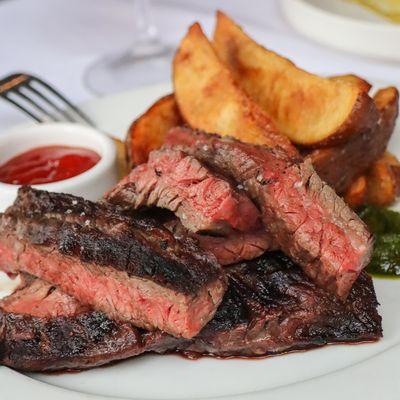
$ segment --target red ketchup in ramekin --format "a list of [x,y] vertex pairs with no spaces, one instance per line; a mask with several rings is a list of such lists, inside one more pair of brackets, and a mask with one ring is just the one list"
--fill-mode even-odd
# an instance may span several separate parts
[[19,185],[32,185],[49,183],[61,181],[79,175],[88,170],[98,163],[101,158],[99,154],[92,150],[84,148],[58,145],[37,147],[17,155],[13,157],[0,166],[0,182]]

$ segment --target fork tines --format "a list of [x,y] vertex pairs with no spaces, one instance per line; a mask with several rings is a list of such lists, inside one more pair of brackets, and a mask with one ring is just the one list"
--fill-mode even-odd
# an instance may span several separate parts
[[17,107],[32,118],[39,122],[52,121],[61,121],[66,120],[72,122],[83,122],[92,126],[95,126],[91,119],[61,94],[44,81],[34,76],[22,73],[17,73],[8,76],[0,80],[0,96]]

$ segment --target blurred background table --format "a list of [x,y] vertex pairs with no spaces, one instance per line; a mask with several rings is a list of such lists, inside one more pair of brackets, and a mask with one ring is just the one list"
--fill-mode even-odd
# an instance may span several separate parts
[[[49,81],[77,103],[87,100],[95,96],[85,86],[83,80],[84,71],[96,59],[103,54],[127,47],[132,41],[132,1],[128,0],[34,0],[2,0],[0,4],[0,33],[2,48],[2,55],[0,59],[0,76],[16,71],[24,71],[35,74]],[[287,22],[282,14],[278,0],[249,0],[245,2],[241,0],[153,0],[154,18],[163,39],[173,46],[177,44],[190,23],[198,19],[210,33],[213,22],[213,14],[216,8],[220,8],[242,23],[251,34],[263,44],[289,57],[299,65],[311,71],[327,75],[354,72],[371,80],[396,83],[400,80],[400,65],[362,57],[331,49],[318,44],[298,34]],[[1,101],[0,106],[0,130],[25,120],[23,116]]]

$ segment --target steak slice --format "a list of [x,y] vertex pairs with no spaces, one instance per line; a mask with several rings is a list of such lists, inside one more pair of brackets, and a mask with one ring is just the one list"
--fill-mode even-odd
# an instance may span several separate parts
[[254,259],[261,255],[266,251],[274,248],[270,235],[264,228],[247,232],[232,232],[225,236],[214,236],[199,234],[194,234],[190,232],[175,218],[164,223],[164,226],[172,232],[176,238],[181,238],[189,236],[195,240],[202,249],[211,253],[215,256],[220,264],[224,266],[233,264],[241,261]]
[[353,286],[345,302],[341,301],[315,285],[289,258],[279,252],[268,253],[257,259],[228,268],[229,286],[223,301],[214,317],[194,339],[178,344],[180,350],[189,354],[193,352],[225,357],[236,356],[262,356],[312,348],[335,343],[352,343],[377,340],[382,337],[381,318],[377,311],[377,302],[372,280],[366,273],[362,272]]
[[70,296],[54,286],[40,279],[27,274],[21,274],[21,283],[12,295],[6,297],[0,300],[0,306],[4,311],[16,314],[25,314],[37,317],[56,317],[63,316],[68,317],[86,312],[90,310],[88,306],[80,303]]
[[[227,268],[230,284],[214,318],[203,329],[197,337],[189,340],[177,339],[157,331],[149,332],[134,328],[129,324],[110,320],[104,314],[84,308],[80,311],[76,301],[52,286],[39,280],[30,283],[34,289],[26,288],[11,295],[0,306],[3,310],[0,316],[0,363],[17,369],[35,371],[66,369],[82,369],[129,357],[147,351],[162,352],[176,350],[188,354],[195,353],[207,355],[255,357],[311,348],[333,343],[353,343],[378,340],[382,335],[381,319],[377,312],[377,302],[371,278],[365,272],[361,273],[345,302],[339,301],[309,280],[297,266],[280,252],[268,253],[256,260]],[[31,300],[35,299],[36,306],[30,307]],[[51,309],[58,310],[55,316]]]
[[247,231],[260,226],[260,213],[244,192],[233,187],[227,180],[220,177],[204,166],[197,160],[181,151],[169,149],[162,149],[150,152],[148,162],[135,168],[106,196],[108,201],[118,204],[131,206],[136,209],[142,206],[154,206],[167,209],[175,213],[187,229],[192,232],[202,232],[225,233],[233,229],[241,231]]
[[0,301],[0,364],[24,371],[51,371],[67,369],[86,369],[140,354],[146,351],[163,352],[175,347],[178,340],[160,331],[148,332],[134,327],[128,323],[111,321],[103,313],[91,310],[57,288],[39,279],[28,280],[25,286],[6,298]]
[[96,204],[75,196],[44,192],[25,187],[20,189],[15,203],[0,218],[0,269],[9,272],[24,271],[58,286],[81,302],[107,314],[111,319],[127,321],[137,326],[148,329],[158,328],[173,335],[188,338],[193,337],[212,317],[222,299],[226,286],[226,277],[221,267],[212,255],[203,251],[191,240],[178,240],[162,225],[148,219],[137,219],[108,204]]
[[231,177],[244,187],[262,211],[264,224],[279,247],[296,262],[301,265],[308,276],[321,286],[331,291],[341,298],[345,298],[363,268],[367,265],[372,251],[373,239],[366,226],[335,192],[318,177],[313,168],[310,161],[288,156],[281,148],[268,148],[240,142],[230,138],[223,138],[183,128],[173,128],[167,136],[166,143],[181,146],[201,161],[208,164],[217,171]]

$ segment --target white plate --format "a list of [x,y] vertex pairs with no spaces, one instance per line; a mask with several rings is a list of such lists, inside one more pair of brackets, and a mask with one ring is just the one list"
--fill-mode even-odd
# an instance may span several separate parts
[[[345,345],[330,346],[316,350],[260,360],[219,360],[206,358],[195,361],[190,361],[174,355],[164,356],[148,355],[125,361],[109,367],[96,369],[75,374],[62,374],[56,375],[36,374],[24,375],[4,367],[0,367],[0,399],[19,399],[27,395],[32,399],[74,399],[79,400],[105,397],[131,399],[166,399],[231,398],[236,395],[240,399],[264,399],[272,389],[274,398],[317,398],[321,396],[325,399],[333,398],[336,392],[348,387],[351,391],[353,380],[348,377],[356,377],[357,373],[363,377],[362,365],[370,366],[371,370],[379,369],[375,374],[386,372],[381,379],[388,378],[391,386],[380,386],[380,397],[387,399],[398,398],[400,391],[392,388],[396,378],[390,379],[390,374],[394,375],[393,367],[386,359],[387,354],[395,356],[393,347],[400,343],[400,319],[398,309],[400,301],[400,281],[376,280],[375,285],[378,298],[381,304],[380,312],[383,317],[384,338],[377,343],[353,346]],[[84,108],[100,127],[122,137],[133,118],[143,111],[156,99],[170,90],[169,85],[161,85],[91,101]],[[376,382],[372,380],[364,379],[362,385],[367,394],[364,399],[372,399]],[[400,155],[400,139],[398,131],[392,143],[392,149]],[[307,380],[329,374],[348,367],[347,373],[341,373],[304,383]],[[400,346],[396,353],[399,360]],[[295,383],[299,383],[294,386],[287,386]],[[331,386],[328,391],[326,385]]]
[[314,40],[354,54],[359,54],[384,59],[400,61],[400,25],[391,22],[361,6],[344,0],[283,0],[282,4],[285,15],[293,26],[300,32]]

